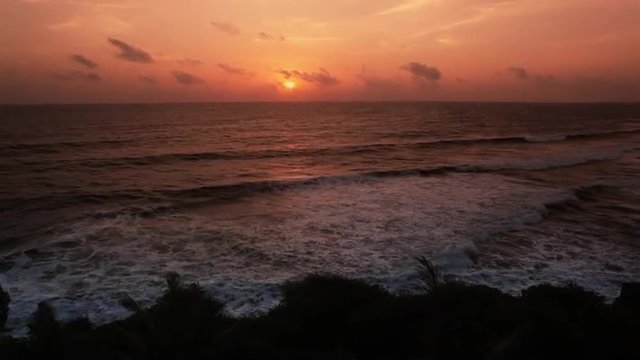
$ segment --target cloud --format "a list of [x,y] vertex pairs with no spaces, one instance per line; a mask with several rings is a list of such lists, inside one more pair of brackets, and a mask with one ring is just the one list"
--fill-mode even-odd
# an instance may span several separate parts
[[93,82],[98,82],[102,80],[102,78],[99,74],[94,72],[73,71],[69,71],[64,73],[58,73],[54,74],[54,77],[59,80],[70,81],[79,80]]
[[364,65],[363,64],[361,71],[357,76],[363,83],[367,88],[377,88],[386,89],[399,86],[399,84],[393,79],[381,77],[376,76],[368,73]]
[[182,71],[176,70],[171,72],[171,73],[174,77],[180,84],[187,85],[193,85],[202,84],[206,82],[202,79],[196,76]]
[[340,83],[340,81],[329,73],[326,69],[320,68],[318,72],[301,72],[297,70],[286,70],[282,69],[277,72],[282,75],[287,79],[296,78],[307,82],[312,83],[318,86],[332,86],[336,85]]
[[212,25],[218,30],[222,32],[224,32],[231,35],[236,35],[240,34],[240,30],[234,25],[229,23],[211,21],[211,25]]
[[90,69],[92,69],[98,67],[98,64],[92,60],[82,55],[78,54],[70,55],[70,59],[75,62],[80,64]]
[[[59,3],[63,3],[65,5],[73,5],[91,7],[97,8],[114,9],[129,9],[138,7],[141,5],[139,1],[132,1],[124,0],[112,1],[104,0],[106,1],[86,0],[63,0],[65,1],[58,0]],[[41,4],[50,3],[54,2],[54,0],[18,0],[26,3],[37,4]]]
[[405,12],[414,10],[428,3],[428,0],[408,0],[400,4],[387,9],[377,13],[376,15],[385,15]]
[[235,75],[250,76],[254,75],[253,74],[242,68],[237,68],[227,64],[221,63],[219,63],[218,66],[221,70],[227,73]]
[[549,74],[545,75],[535,75],[534,78],[535,84],[541,87],[551,87],[555,85],[556,85],[557,81],[556,77],[554,75]]
[[517,79],[521,81],[530,81],[534,84],[541,87],[550,87],[556,85],[557,81],[556,77],[551,74],[538,74],[532,73],[523,67],[515,66],[507,68],[508,72]]
[[442,75],[439,69],[423,64],[416,62],[411,62],[408,64],[404,65],[399,68],[412,74],[416,78],[421,78],[432,81],[437,81],[441,79]]
[[526,68],[515,66],[513,66],[506,69],[516,78],[520,80],[526,80],[529,76],[529,74]]
[[144,84],[155,86],[157,83],[156,79],[153,76],[149,75],[139,75],[137,79],[144,83],[146,83]]
[[204,63],[203,62],[197,59],[187,58],[183,58],[185,59],[176,59],[175,62],[181,65],[188,66],[196,66],[201,65]]
[[80,27],[82,22],[78,19],[71,19],[69,20],[53,24],[47,25],[47,28],[51,30],[57,31],[74,29]]
[[273,40],[286,41],[285,37],[283,35],[277,36],[271,35],[265,32],[259,32],[257,35],[259,40]]
[[152,63],[155,61],[151,55],[143,50],[132,45],[126,43],[120,40],[113,38],[108,38],[108,41],[113,45],[117,47],[121,51],[116,56],[122,59],[133,62],[146,63]]

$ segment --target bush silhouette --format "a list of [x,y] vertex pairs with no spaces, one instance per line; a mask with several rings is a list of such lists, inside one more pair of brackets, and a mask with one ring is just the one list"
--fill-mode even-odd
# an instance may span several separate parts
[[488,287],[451,282],[437,282],[430,292],[417,294],[391,294],[378,286],[330,275],[312,275],[300,281],[285,283],[282,288],[283,299],[280,305],[265,315],[246,318],[229,318],[223,314],[223,304],[208,296],[198,284],[184,284],[178,275],[170,274],[167,278],[167,289],[151,308],[141,309],[134,300],[126,296],[124,303],[135,312],[126,319],[95,327],[86,319],[58,322],[52,307],[46,303],[40,303],[29,324],[30,335],[26,340],[0,336],[0,359],[7,359],[318,359],[639,359],[640,305],[636,285],[625,285],[623,293],[612,305],[606,304],[600,296],[573,285],[559,287],[546,285],[529,288],[519,296],[512,296]]
[[11,300],[10,297],[9,293],[7,292],[0,285],[0,332],[4,330],[6,325],[6,322],[8,318],[9,306]]

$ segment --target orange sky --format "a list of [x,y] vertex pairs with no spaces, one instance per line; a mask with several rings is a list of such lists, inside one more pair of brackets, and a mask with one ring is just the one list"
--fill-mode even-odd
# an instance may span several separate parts
[[640,0],[205,0],[0,0],[0,103],[149,102],[276,100],[450,100],[569,101],[640,101]]

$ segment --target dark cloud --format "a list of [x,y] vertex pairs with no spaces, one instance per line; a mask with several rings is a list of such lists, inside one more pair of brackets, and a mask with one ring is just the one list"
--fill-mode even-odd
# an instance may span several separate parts
[[108,38],[108,41],[113,45],[117,47],[121,51],[116,55],[121,59],[134,62],[145,63],[152,63],[155,61],[151,55],[143,50],[132,45],[126,43],[120,40],[113,38]]
[[196,76],[182,71],[176,70],[171,72],[171,73],[174,77],[180,84],[187,85],[193,85],[202,84],[206,81]]
[[513,66],[506,69],[508,72],[517,79],[521,81],[526,81],[536,85],[540,87],[550,87],[556,85],[557,81],[556,76],[549,74],[538,74],[532,73],[523,67]]
[[93,72],[73,71],[62,73],[58,73],[54,74],[54,77],[59,80],[71,81],[78,80],[94,82],[98,82],[102,80],[102,77],[97,73]]
[[271,35],[265,32],[259,32],[257,35],[259,40],[273,40],[286,41],[285,37],[282,35],[277,36]]
[[358,73],[358,78],[362,81],[365,86],[369,88],[379,88],[386,89],[398,86],[398,83],[392,79],[379,77],[372,75],[368,74],[363,70],[359,75]]
[[211,21],[211,25],[215,27],[219,31],[227,33],[231,35],[236,35],[240,34],[240,30],[234,25],[229,23]]
[[201,65],[204,63],[203,62],[197,59],[187,58],[183,58],[185,59],[176,59],[175,62],[181,65],[188,66],[196,66]]
[[148,75],[139,75],[138,78],[140,81],[148,85],[156,85],[157,83],[156,79],[152,76]]
[[526,80],[529,76],[528,70],[522,67],[512,66],[507,69],[514,77],[520,80]]
[[242,68],[233,67],[233,66],[227,64],[221,63],[219,63],[218,66],[220,69],[227,73],[235,75],[250,76],[254,75]]
[[541,87],[550,87],[556,85],[557,81],[556,77],[554,75],[549,74],[545,75],[535,75],[534,78],[535,84]]
[[421,78],[432,81],[437,81],[441,79],[442,75],[439,69],[423,64],[416,62],[411,62],[408,64],[404,65],[399,68],[412,74],[416,78]]
[[82,55],[78,54],[70,55],[70,59],[75,62],[80,64],[90,69],[94,69],[94,68],[98,67],[98,64],[92,60]]
[[287,79],[296,78],[307,82],[312,83],[318,86],[333,86],[339,84],[340,82],[337,78],[333,77],[326,69],[320,68],[318,72],[301,72],[297,70],[286,70],[282,69],[277,72],[282,75]]

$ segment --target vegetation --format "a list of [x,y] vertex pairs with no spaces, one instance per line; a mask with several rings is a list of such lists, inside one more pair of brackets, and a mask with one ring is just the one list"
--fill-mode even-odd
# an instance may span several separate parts
[[10,301],[10,297],[8,293],[0,286],[0,331],[3,331],[5,329],[5,325],[8,317],[8,309]]
[[31,319],[29,338],[0,337],[0,359],[385,359],[640,359],[640,284],[626,284],[618,299],[611,305],[605,304],[600,296],[575,286],[556,287],[545,285],[532,287],[515,297],[488,287],[441,282],[437,276],[428,275],[429,291],[415,295],[393,295],[376,286],[334,276],[313,275],[299,282],[286,283],[283,287],[283,300],[280,306],[265,315],[252,318],[229,318],[222,313],[223,304],[210,297],[196,284],[183,284],[177,275],[170,275],[164,295],[149,309],[141,309],[128,297],[122,304],[136,312],[126,319],[95,327],[84,318],[64,323],[57,321],[53,309],[45,303],[41,304]]

